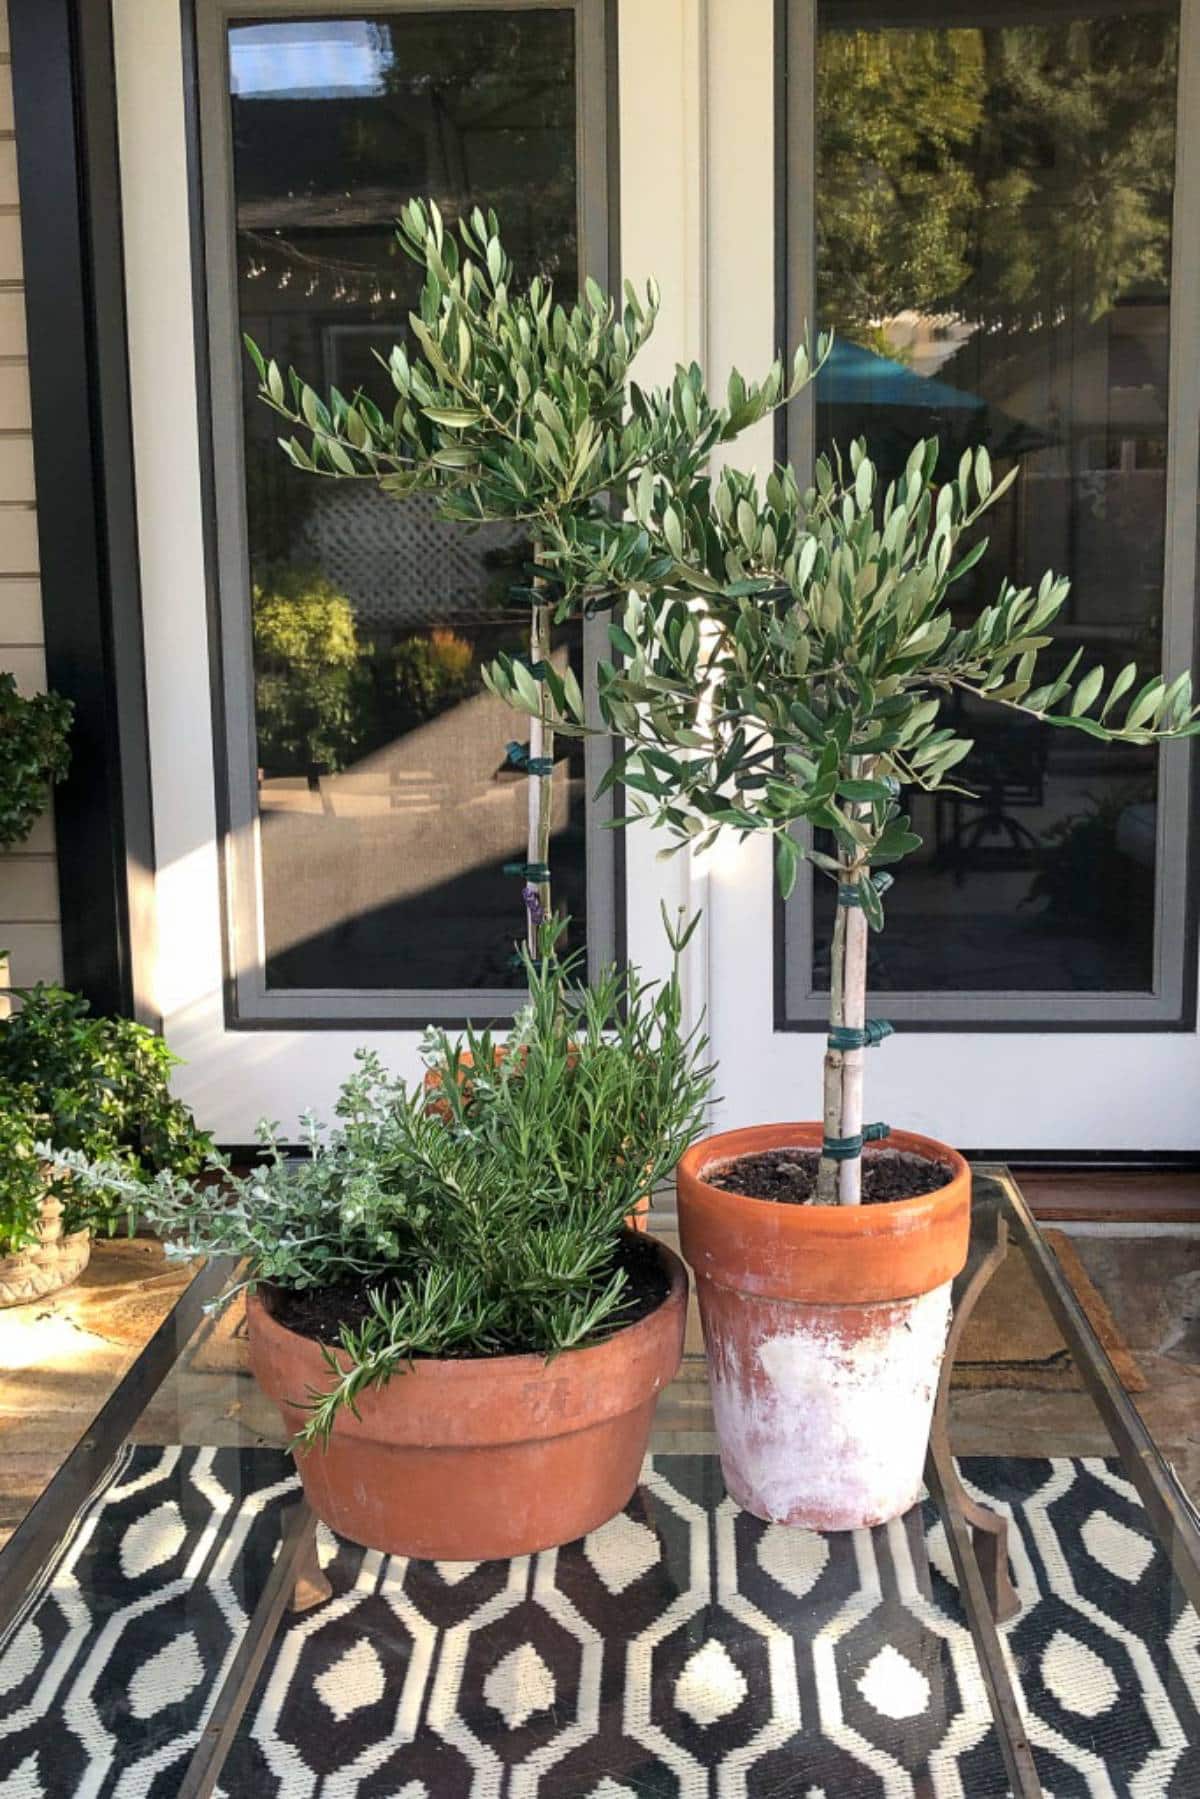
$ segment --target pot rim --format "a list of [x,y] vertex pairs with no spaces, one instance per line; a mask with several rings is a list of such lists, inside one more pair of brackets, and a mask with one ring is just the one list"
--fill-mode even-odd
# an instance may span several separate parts
[[699,1281],[711,1281],[749,1295],[807,1304],[863,1304],[912,1297],[954,1277],[965,1263],[969,1239],[971,1174],[965,1159],[949,1146],[911,1132],[893,1131],[890,1147],[930,1158],[952,1171],[949,1183],[927,1194],[866,1205],[793,1205],[729,1192],[710,1184],[701,1172],[720,1162],[776,1148],[818,1149],[824,1129],[820,1122],[763,1124],[717,1134],[693,1145],[679,1162],[677,1184],[682,1249]]
[[959,1151],[941,1140],[896,1128],[882,1144],[866,1146],[866,1156],[894,1148],[951,1169],[952,1180],[941,1188],[902,1199],[855,1205],[788,1205],[769,1198],[738,1194],[714,1185],[705,1178],[708,1169],[738,1160],[743,1156],[792,1147],[807,1150],[818,1149],[823,1133],[822,1124],[810,1121],[738,1127],[702,1138],[687,1148],[678,1165],[679,1175],[703,1189],[716,1203],[762,1221],[782,1215],[805,1222],[802,1227],[830,1233],[877,1234],[879,1229],[900,1226],[928,1209],[931,1203],[953,1192],[958,1179],[970,1175],[969,1165]]
[[[442,1382],[477,1378],[482,1371],[491,1379],[525,1382],[551,1371],[569,1357],[577,1366],[582,1358],[604,1354],[615,1343],[637,1342],[639,1334],[650,1337],[661,1314],[673,1304],[686,1305],[689,1278],[681,1257],[665,1242],[646,1233],[626,1230],[620,1234],[636,1237],[639,1242],[652,1241],[669,1283],[667,1291],[651,1311],[593,1343],[555,1352],[526,1352],[500,1356],[420,1357],[405,1365],[403,1379],[424,1378]],[[290,1329],[279,1321],[264,1302],[260,1289],[269,1283],[263,1283],[247,1293],[247,1309],[254,1308],[257,1327],[320,1352],[327,1349],[339,1355],[341,1347]]]

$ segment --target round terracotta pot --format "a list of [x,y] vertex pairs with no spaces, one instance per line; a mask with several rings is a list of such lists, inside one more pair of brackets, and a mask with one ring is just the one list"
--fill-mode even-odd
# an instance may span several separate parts
[[[539,1355],[420,1361],[359,1398],[357,1419],[346,1407],[339,1411],[328,1445],[297,1454],[297,1462],[307,1499],[318,1516],[336,1532],[373,1549],[427,1559],[473,1561],[524,1555],[581,1537],[624,1509],[637,1485],[658,1393],[675,1375],[681,1359],[687,1297],[687,1271],[669,1247],[657,1245],[670,1292],[655,1311],[600,1343],[545,1359]],[[305,1394],[328,1387],[329,1373],[319,1343],[283,1328],[257,1292],[247,1302],[252,1370],[293,1434],[305,1424]]]
[[704,1174],[739,1157],[784,1148],[819,1149],[823,1128],[811,1123],[752,1127],[709,1137],[687,1150],[676,1173],[682,1252],[695,1273],[722,1466],[727,1488],[740,1505],[762,1519],[822,1530],[861,1529],[903,1514],[918,1496],[950,1314],[951,1284],[966,1260],[970,1217],[970,1170],[959,1153],[935,1140],[895,1130],[879,1149],[915,1153],[952,1169],[950,1184],[924,1197],[855,1207],[790,1205],[731,1194],[708,1183]]

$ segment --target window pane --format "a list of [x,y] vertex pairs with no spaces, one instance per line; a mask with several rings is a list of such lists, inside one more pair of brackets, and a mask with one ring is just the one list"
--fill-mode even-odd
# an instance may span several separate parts
[[[877,25],[882,9],[836,0],[819,6],[817,73],[817,276],[820,317],[839,337],[817,384],[817,447],[864,435],[890,479],[920,436],[940,435],[944,476],[968,445],[986,444],[999,473],[1020,462],[1019,480],[990,516],[990,551],[958,590],[964,614],[994,599],[1002,576],[1035,581],[1047,565],[1071,577],[1071,596],[1056,633],[1114,671],[1133,660],[1147,677],[1161,664],[1167,441],[1168,320],[1178,32],[1178,4],[958,7],[952,29],[931,6],[904,7],[902,25]],[[967,702],[953,722],[977,743],[960,776],[975,797],[911,798],[924,849],[906,865],[888,901],[888,925],[874,956],[874,984],[890,990],[1148,991],[1152,987],[1158,772],[1154,752],[1112,748]],[[827,986],[832,886],[816,881],[815,980]]]
[[[529,614],[507,598],[529,549],[516,528],[471,531],[439,520],[430,500],[390,501],[369,483],[320,481],[291,469],[276,446],[277,422],[246,386],[244,419],[263,931],[268,989],[495,988],[516,985],[512,946],[524,927],[519,884],[502,866],[525,855],[526,784],[504,757],[520,721],[482,688],[481,663],[525,643]],[[519,269],[549,273],[568,295],[578,288],[573,14],[567,10],[454,11],[236,23],[229,30],[240,323],[273,358],[296,367],[318,388],[364,389],[390,410],[390,383],[374,356],[405,334],[420,278],[394,240],[394,219],[410,195],[434,196],[451,226],[472,205],[495,206]],[[557,902],[573,915],[573,944],[586,941],[585,782],[581,747],[563,743],[554,777],[553,867]],[[578,629],[563,631],[554,655],[581,666]]]

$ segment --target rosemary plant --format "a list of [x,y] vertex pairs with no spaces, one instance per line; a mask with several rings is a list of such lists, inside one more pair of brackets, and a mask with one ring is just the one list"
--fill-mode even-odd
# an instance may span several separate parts
[[666,1178],[701,1126],[712,1082],[704,1036],[684,1028],[677,965],[691,928],[670,931],[676,969],[662,984],[615,967],[581,991],[579,957],[557,954],[560,925],[542,929],[537,959],[523,951],[530,996],[502,1054],[488,1032],[468,1031],[461,1044],[431,1031],[424,1050],[433,1081],[412,1085],[390,1078],[374,1055],[360,1050],[356,1071],[342,1089],[332,1132],[305,1118],[303,1154],[285,1154],[275,1127],[262,1127],[263,1162],[241,1177],[213,1156],[206,1181],[184,1181],[163,1173],[148,1191],[121,1170],[71,1155],[56,1158],[81,1183],[126,1190],[177,1253],[226,1255],[245,1260],[244,1282],[294,1290],[342,1288],[351,1302],[365,1290],[369,1309],[327,1349],[330,1385],[313,1399],[303,1442],[326,1439],[340,1408],[401,1372],[413,1358],[556,1353],[598,1340],[621,1325],[631,1294],[617,1253],[625,1220],[641,1197]]

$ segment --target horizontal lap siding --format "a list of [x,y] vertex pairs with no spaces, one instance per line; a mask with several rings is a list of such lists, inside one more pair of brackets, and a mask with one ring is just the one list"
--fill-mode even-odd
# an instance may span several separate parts
[[[20,231],[6,0],[0,0],[0,668],[14,672],[21,690],[29,694],[45,688],[42,609],[39,578]],[[62,966],[55,842],[51,818],[44,816],[24,844],[0,853],[0,949],[9,951],[12,984],[61,980]]]

